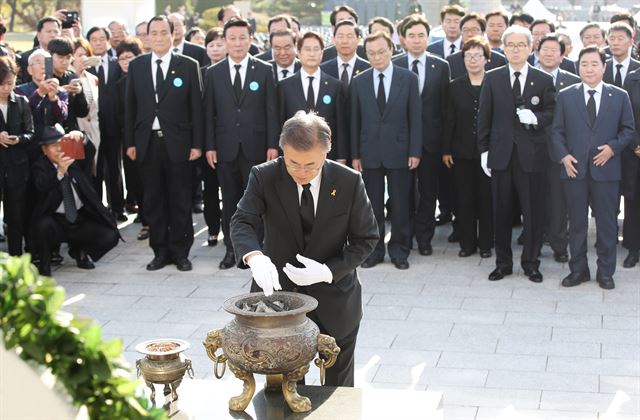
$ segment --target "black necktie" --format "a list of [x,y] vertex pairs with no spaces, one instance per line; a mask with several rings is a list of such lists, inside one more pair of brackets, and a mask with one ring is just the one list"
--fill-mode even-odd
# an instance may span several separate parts
[[303,188],[300,204],[300,213],[302,224],[305,245],[307,244],[313,227],[314,219],[314,205],[313,198],[312,194],[310,190],[311,184],[306,184],[302,186]]
[[380,113],[382,115],[384,111],[386,101],[386,97],[385,93],[384,84],[383,79],[384,81],[384,74],[380,73],[378,77],[379,77],[379,80],[377,96],[377,102]]
[[281,71],[282,75],[282,79],[285,79],[287,77],[289,70],[285,69],[284,69]]
[[240,64],[236,64],[234,65],[236,72],[234,77],[234,81],[233,86],[235,95],[237,100],[239,100],[241,95],[242,90],[242,86],[240,72],[241,65]]
[[515,78],[512,88],[514,96],[515,97],[517,98],[522,96],[521,86],[519,78],[521,74],[521,73],[517,71],[513,73]]
[[415,59],[412,64],[412,69],[411,69],[415,74],[419,76],[419,72],[418,68],[419,60]]
[[614,80],[614,85],[618,87],[622,87],[622,79],[621,70],[623,66],[622,64],[616,64],[616,74]]
[[451,44],[450,47],[450,55],[454,54],[456,49],[456,48],[455,44]]
[[179,53],[179,49],[176,47],[174,48],[173,49],[174,54],[175,53]]
[[104,67],[101,63],[98,67],[98,69],[97,76],[98,74],[99,83],[103,85],[105,84],[105,76]]
[[588,92],[590,96],[587,102],[587,110],[590,122],[592,126],[595,124],[596,118],[596,105],[594,95],[597,92],[594,90],[589,90]]
[[344,88],[348,88],[349,84],[349,78],[348,69],[349,65],[348,63],[344,63],[342,64],[343,70],[340,77],[341,82]]
[[157,58],[156,63],[157,64],[156,71],[156,92],[158,92],[164,81],[164,77],[161,66],[162,62],[162,60]]
[[308,76],[308,80],[307,99],[307,106],[309,110],[313,110],[315,107],[315,97],[313,87],[313,83],[314,77],[312,76]]
[[64,208],[65,212],[65,217],[70,223],[74,223],[77,219],[78,213],[76,206],[69,175],[65,174],[61,181],[61,187],[62,191]]

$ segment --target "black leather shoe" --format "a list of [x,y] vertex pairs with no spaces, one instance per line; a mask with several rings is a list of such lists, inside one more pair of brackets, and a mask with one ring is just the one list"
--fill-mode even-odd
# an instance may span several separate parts
[[612,277],[601,277],[597,278],[598,285],[603,289],[610,290],[615,288],[615,286],[614,281]]
[[207,240],[208,246],[213,247],[215,247],[218,243],[217,235],[209,235]]
[[639,262],[640,252],[636,250],[637,251],[634,251],[630,250],[628,254],[623,263],[623,267],[626,268],[632,268]]
[[483,258],[491,258],[492,254],[492,251],[490,250],[480,250],[480,257]]
[[51,253],[50,264],[56,266],[61,265],[63,258],[60,254],[59,251],[52,251]]
[[530,270],[525,270],[524,273],[529,279],[531,281],[537,283],[539,283],[543,281],[543,276],[541,272],[537,269],[532,269]]
[[195,202],[197,203],[193,203],[193,213],[203,213],[204,209],[204,205],[203,202]]
[[554,251],[554,260],[559,263],[564,263],[568,262],[569,258],[569,257],[566,251],[562,252],[558,252]]
[[137,236],[137,239],[140,240],[144,240],[148,239],[150,234],[149,227],[147,226],[143,226],[139,232]]
[[561,285],[564,287],[573,287],[590,280],[590,273],[584,273],[574,272],[576,273],[571,273],[562,280]]
[[429,244],[418,244],[418,248],[420,255],[427,256],[429,256],[433,254],[433,249],[431,245]]
[[138,213],[138,206],[135,204],[126,204],[125,207],[125,211],[129,214],[134,214]]
[[502,280],[505,276],[513,274],[512,273],[512,268],[508,267],[498,267],[490,273],[488,277],[488,280],[493,281]]
[[439,216],[435,218],[435,222],[436,226],[441,226],[451,222],[452,221],[452,217],[451,213],[444,213],[439,215]]
[[79,251],[78,255],[75,259],[78,268],[85,269],[94,269],[95,267],[94,263],[91,260],[88,255],[87,256],[83,250]]
[[407,260],[398,260],[392,259],[391,261],[397,269],[404,270],[409,269],[409,264]]
[[181,271],[191,271],[192,269],[192,263],[185,257],[186,258],[181,258],[177,259],[176,264],[178,270]]
[[126,222],[128,219],[126,215],[124,213],[120,212],[121,213],[114,213],[114,215],[117,221],[120,222]]
[[161,269],[167,265],[169,263],[167,257],[163,256],[155,256],[152,261],[148,264],[147,263],[146,269],[149,271],[153,271]]
[[227,250],[224,257],[220,263],[219,266],[220,269],[228,269],[234,267],[236,262],[234,253],[231,251]]
[[447,239],[448,243],[454,243],[459,242],[459,237],[458,233],[454,230],[449,236]]
[[383,262],[384,258],[382,257],[377,257],[369,256],[361,265],[362,268],[371,268],[377,265],[378,264]]
[[464,257],[462,258],[468,257],[476,253],[476,250],[460,250],[458,254],[459,257]]

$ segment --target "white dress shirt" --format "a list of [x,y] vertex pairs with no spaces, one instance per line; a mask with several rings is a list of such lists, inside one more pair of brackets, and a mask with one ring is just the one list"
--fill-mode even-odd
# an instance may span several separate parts
[[451,56],[451,46],[452,44],[456,46],[454,53],[461,51],[461,37],[458,38],[458,39],[453,42],[451,42],[445,38],[444,38],[443,42],[444,52],[444,57],[442,57],[446,59],[450,54]]
[[[519,79],[521,90],[521,94],[520,92],[521,96],[523,92],[525,87],[526,80],[528,72],[528,65],[526,62],[522,69],[519,70],[520,74]],[[514,73],[517,71],[509,64],[509,70],[511,87],[513,88],[513,85],[515,81],[515,77]]]
[[230,58],[228,60],[229,67],[232,86],[233,84],[236,72],[235,65],[240,64],[241,66],[239,70],[240,74],[241,82],[241,86],[244,87],[246,74],[248,65],[249,57],[248,53],[241,62],[237,63]]
[[[160,66],[162,71],[164,80],[166,81],[169,67],[171,59],[171,49],[163,57],[158,57],[155,53],[151,52],[151,72],[153,84],[155,93],[156,104],[158,101],[158,96],[156,86],[156,73],[158,64],[155,62],[159,59],[163,60]],[[157,115],[154,119],[152,126],[152,130],[160,130],[161,128]]]
[[[279,81],[284,79],[284,78],[288,78],[292,76],[295,72],[295,59],[291,64],[291,65],[285,68],[282,67],[276,64],[277,72],[277,80]],[[287,70],[287,76],[283,78],[283,73],[282,72],[283,70]]]
[[601,99],[603,86],[603,82],[602,81],[594,88],[592,88],[587,85],[583,83],[585,106],[590,98],[589,90],[594,90],[597,92],[593,95],[596,107],[596,116],[598,116]]
[[415,57],[409,53],[407,54],[408,64],[408,68],[411,72],[413,68],[413,63],[417,58],[418,62],[417,69],[418,67],[419,86],[419,90],[421,94],[425,84],[426,72],[425,73],[426,65],[426,51],[419,57]]
[[[314,209],[314,215],[315,215],[317,208],[320,187],[321,181],[322,170],[320,170],[317,176],[310,181],[310,191],[312,195],[313,199]],[[301,203],[302,194],[303,190],[303,186],[297,183],[298,198],[299,206]]]
[[627,56],[622,62],[618,62],[614,56],[612,59],[612,63],[611,61],[612,69],[612,79],[615,80],[615,77],[617,73],[617,65],[622,63],[622,67],[620,68],[621,78],[622,83],[624,83],[626,76],[628,73],[631,57],[632,56],[628,55]]
[[109,66],[109,55],[110,54],[106,53],[101,57],[101,62],[95,67],[96,73],[98,76],[101,65],[104,71],[104,80],[105,86],[108,82]]
[[341,57],[339,55],[337,56],[338,74],[338,79],[340,80],[344,69],[343,64],[348,64],[347,70],[349,77],[349,82],[352,78],[357,57],[356,58],[357,54],[353,54],[355,55],[348,61],[343,61]]
[[[388,67],[382,72],[384,75],[383,83],[385,91],[385,97],[387,103],[390,95],[390,91],[391,81],[393,73],[393,65],[391,62]],[[379,75],[381,72],[374,68],[373,69],[373,76],[374,94],[377,99],[378,91],[379,79]]]
[[309,76],[314,78],[312,83],[314,94],[314,99],[317,104],[319,97],[320,82],[321,74],[321,70],[318,68],[315,73],[311,74],[306,73],[302,67],[300,70],[300,74],[304,96],[306,101],[308,92],[309,80]]

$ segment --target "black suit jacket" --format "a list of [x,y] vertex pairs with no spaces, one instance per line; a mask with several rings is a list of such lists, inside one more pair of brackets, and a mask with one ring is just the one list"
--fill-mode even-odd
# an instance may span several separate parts
[[270,47],[269,49],[257,55],[255,55],[255,58],[260,59],[260,60],[269,62],[269,61],[273,60],[272,50]]
[[[254,167],[251,172],[246,190],[231,221],[230,232],[239,268],[246,268],[242,258],[251,251],[260,250],[270,258],[278,270],[280,284],[285,291],[297,291],[315,297],[319,303],[317,309],[309,315],[316,318],[337,339],[342,338],[355,329],[362,315],[361,288],[356,269],[372,252],[379,238],[377,224],[361,176],[347,167],[328,160],[324,163],[315,220],[309,241],[305,246],[300,216],[297,186],[287,172],[283,157]],[[304,287],[297,287],[282,271],[286,263],[296,264],[296,253],[327,265],[333,275],[332,283],[322,283]],[[264,245],[259,244],[258,233],[264,223]],[[259,290],[254,282],[252,290]]]
[[206,127],[205,135],[206,151],[216,150],[218,161],[229,162],[235,160],[241,149],[247,160],[262,161],[266,159],[267,148],[277,148],[280,125],[277,110],[277,94],[273,71],[273,67],[269,64],[250,56],[241,96],[238,101],[235,97],[229,66],[228,57],[208,69],[205,78],[204,107]]
[[[322,71],[335,78],[339,80],[343,69],[338,69],[338,62],[337,57],[333,59],[328,61],[323,62],[320,67]],[[350,81],[357,75],[371,67],[368,61],[357,56],[352,74],[352,78]]]
[[427,49],[427,53],[428,52],[439,57],[444,58],[444,39],[443,39],[436,41],[428,45]]
[[[109,145],[109,139],[114,138],[119,141],[118,135],[120,131],[117,125],[116,102],[117,88],[117,82],[120,78],[122,74],[121,69],[116,59],[110,57],[108,67],[107,81],[99,80],[99,93],[98,108],[99,122],[101,137],[101,144]],[[86,70],[98,77],[96,69],[92,67]]]
[[638,199],[640,196],[640,165],[640,158],[634,154],[634,149],[640,145],[640,107],[640,69],[627,74],[624,84],[624,88],[628,93],[631,101],[635,123],[635,135],[632,141],[630,141],[629,145],[623,152],[621,157],[622,161],[622,173],[621,192],[625,197]]
[[0,120],[1,131],[6,131],[10,135],[14,135],[18,136],[18,144],[7,147],[0,147],[0,187],[5,188],[10,188],[21,187],[27,184],[29,176],[29,149],[32,143],[34,135],[34,128],[31,110],[27,98],[11,92],[8,99],[7,115],[5,116],[6,124]]
[[[577,69],[576,63],[566,57],[563,57],[563,59],[559,67],[563,70],[567,71],[574,74],[578,74]],[[532,65],[533,67],[535,64],[535,53],[532,52],[528,58],[528,63]]]
[[[615,68],[615,64],[613,62],[613,58],[609,58],[606,62],[606,66],[605,71],[603,77],[603,82],[610,84],[614,83]],[[627,72],[627,76],[632,72],[640,68],[640,61],[634,60],[636,59],[631,58]],[[623,86],[625,81],[623,80]]]
[[[446,92],[447,86],[450,80],[449,66],[446,61],[435,55],[427,53],[425,71],[426,69],[425,85],[421,94],[423,128],[422,126],[423,142],[423,150],[427,152],[437,153],[441,152],[443,128],[443,111],[445,106]],[[409,68],[409,59],[407,53],[392,60],[394,64],[405,69]]]
[[184,55],[192,58],[198,62],[200,66],[204,66],[210,63],[210,59],[208,57],[206,53],[206,49],[200,45],[185,41],[183,47],[182,55]]
[[199,65],[194,59],[178,54],[172,54],[167,73],[164,82],[158,90],[158,103],[156,104],[152,74],[151,54],[145,54],[137,57],[130,63],[127,77],[125,111],[125,147],[135,146],[137,154],[136,161],[144,161],[150,139],[153,122],[157,115],[163,135],[163,141],[166,146],[169,157],[173,162],[183,162],[188,161],[191,149],[203,149],[203,124],[201,106],[201,85]]
[[516,102],[511,85],[509,70],[509,65],[487,72],[481,93],[478,120],[478,140],[480,153],[488,151],[488,165],[490,169],[504,170],[508,167],[515,144],[520,164],[525,172],[538,172],[544,170],[548,161],[547,140],[547,130],[552,122],[555,103],[555,91],[552,75],[529,65],[527,77],[523,84],[522,107],[532,110],[537,119],[538,124],[527,129],[520,123],[516,113]]
[[[277,64],[274,59],[270,61],[267,62],[272,65],[274,74],[274,78],[277,83],[281,82],[280,81],[280,78],[278,74]],[[301,63],[298,59],[294,59],[294,72],[293,74],[289,74],[288,73],[287,78],[289,78],[299,71],[301,67]],[[260,57],[255,57],[258,58]]]
[[445,118],[443,142],[442,155],[451,155],[455,158],[472,159],[479,159],[477,136],[477,118],[479,105],[480,91],[477,87],[471,85],[468,74],[464,75],[451,81],[448,87],[446,106],[444,114]]
[[[349,143],[346,124],[346,105],[341,82],[321,71],[319,92],[314,92],[316,101],[315,111],[330,125],[332,136],[332,148],[328,156],[331,159],[347,159],[349,155]],[[294,75],[281,81],[278,86],[279,112],[281,125],[298,111],[303,110],[308,111],[303,85],[300,71]]]
[[373,68],[365,71],[353,79],[350,87],[351,117],[351,159],[361,159],[363,168],[376,168],[399,169],[408,168],[408,157],[422,157],[422,106],[418,86],[418,78],[413,72],[392,64],[394,68],[389,92],[386,92],[387,100],[382,116],[378,108],[373,85]]
[[577,83],[581,83],[581,79],[576,75],[570,72],[558,68],[558,72],[556,76],[555,84],[556,94],[560,92],[563,89]]
[[[449,64],[451,75],[451,80],[456,79],[468,73],[467,72],[464,62],[464,58],[461,51],[460,51],[448,56],[446,60]],[[504,55],[496,51],[492,51],[490,60],[488,60],[485,66],[485,72],[502,66],[508,63]]]
[[28,50],[21,53],[19,59],[17,59],[17,63],[19,67],[19,76],[16,85],[27,83],[33,80],[27,69],[28,67],[28,60],[30,56],[37,48],[32,49]]
[[[337,50],[335,46],[336,45],[332,45],[327,47],[323,50],[323,54],[322,61],[324,63],[331,60],[335,59],[337,56]],[[356,55],[365,60],[367,60],[366,52],[363,45],[357,45]]]

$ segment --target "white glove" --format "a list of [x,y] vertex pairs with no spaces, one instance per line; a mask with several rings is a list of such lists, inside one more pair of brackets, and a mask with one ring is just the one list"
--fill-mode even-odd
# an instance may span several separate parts
[[272,295],[274,290],[280,290],[282,289],[279,283],[278,273],[276,268],[268,256],[261,254],[251,257],[248,263],[251,269],[253,278],[256,283],[263,291],[266,297]]
[[481,153],[481,167],[486,175],[491,178],[491,170],[488,166],[488,151]]
[[332,282],[333,276],[330,270],[325,264],[321,264],[315,260],[307,258],[297,253],[296,259],[306,267],[304,268],[299,268],[295,267],[288,262],[283,269],[283,271],[289,278],[292,282],[299,286],[308,286],[314,284],[323,282],[330,283]]
[[537,118],[533,112],[529,109],[523,108],[525,109],[519,109],[518,108],[517,113],[520,123],[524,124],[535,125],[538,123]]

